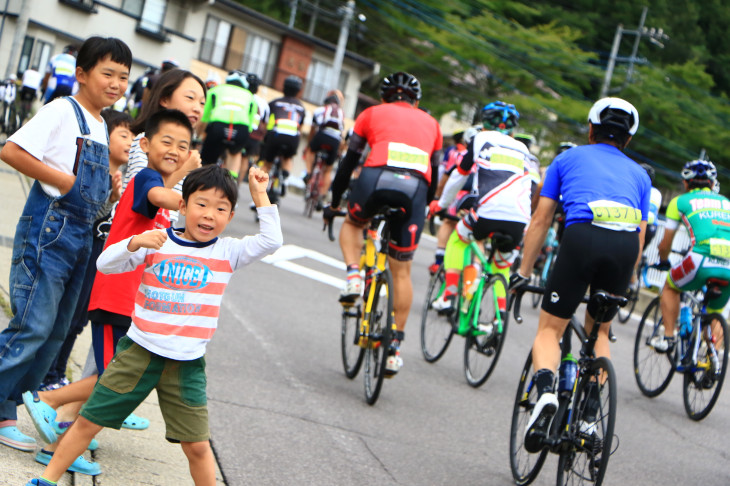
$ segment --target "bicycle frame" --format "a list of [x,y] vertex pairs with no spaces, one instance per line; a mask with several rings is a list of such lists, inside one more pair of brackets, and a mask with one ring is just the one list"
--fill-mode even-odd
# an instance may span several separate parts
[[[459,295],[457,304],[459,324],[461,328],[468,326],[473,329],[477,329],[480,308],[485,284],[491,275],[488,270],[491,261],[493,256],[494,250],[491,251],[489,257],[485,256],[477,241],[471,241],[464,253],[464,267],[472,263],[474,255],[476,256],[482,267],[479,284],[473,295],[467,312],[461,312],[461,301],[465,298],[463,295],[463,277],[459,290]],[[497,313],[498,318],[497,327],[497,332],[502,334],[503,328],[503,322],[501,314]],[[494,301],[495,308],[498,308],[497,297],[495,294]]]
[[[684,373],[693,373],[700,370],[707,371],[711,365],[711,361],[704,364],[698,363],[698,358],[700,347],[702,340],[702,332],[704,328],[708,342],[712,342],[713,337],[711,323],[704,323],[703,320],[706,315],[706,305],[704,301],[699,299],[693,292],[684,292],[685,299],[690,301],[693,314],[692,327],[692,333],[686,337],[680,337],[679,342],[680,346],[680,350],[675,357],[675,367],[677,372]],[[708,346],[715,361],[719,359],[715,346]],[[687,362],[688,356],[690,359],[689,364],[682,364]]]
[[380,278],[386,267],[387,257],[385,249],[388,243],[384,236],[384,230],[387,222],[384,218],[378,222],[377,229],[372,229],[372,227],[367,230],[367,237],[365,241],[365,265],[366,273],[369,269],[373,269],[372,275],[366,275],[366,286],[365,305],[363,318],[360,325],[359,346],[364,348],[368,346],[368,339],[370,331],[370,319],[372,315],[372,308],[374,301],[376,285],[372,283]]

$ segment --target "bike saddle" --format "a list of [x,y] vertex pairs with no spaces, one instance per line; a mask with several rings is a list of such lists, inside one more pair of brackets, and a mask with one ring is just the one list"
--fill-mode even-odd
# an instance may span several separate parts
[[592,302],[599,307],[610,307],[616,305],[620,307],[624,307],[628,303],[628,299],[626,297],[609,294],[607,291],[599,290],[591,295],[590,300]]

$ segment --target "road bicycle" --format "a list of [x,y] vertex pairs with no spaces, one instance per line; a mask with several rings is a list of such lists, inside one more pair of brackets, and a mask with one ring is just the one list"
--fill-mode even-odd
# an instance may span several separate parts
[[[557,396],[559,404],[543,447],[539,453],[528,453],[524,447],[524,436],[527,424],[537,401],[537,389],[533,381],[532,350],[528,355],[519,380],[513,410],[510,439],[510,464],[515,484],[528,485],[537,477],[549,452],[559,455],[557,477],[557,484],[601,484],[605,476],[610,456],[614,451],[613,444],[617,402],[617,387],[616,374],[609,358],[595,356],[595,345],[600,325],[606,315],[618,306],[626,305],[626,297],[612,295],[602,291],[596,291],[586,300],[597,307],[595,324],[588,334],[574,315],[566,329],[561,342],[561,367],[559,373]],[[523,292],[544,292],[543,288],[526,286],[517,290],[514,299],[514,318],[521,323],[520,308]],[[581,344],[580,355],[576,360],[571,353],[573,333],[577,336]]]
[[308,175],[308,179],[305,187],[304,196],[305,203],[304,208],[304,215],[311,218],[315,210],[320,211],[322,208],[321,198],[325,195],[321,193],[320,186],[321,186],[323,175],[324,162],[328,154],[325,150],[321,150],[316,153],[312,168],[312,172]]
[[[496,249],[501,244],[511,240],[511,236],[495,233],[491,235],[491,248],[488,257],[484,255],[479,242],[471,241],[464,254],[464,269],[474,261],[479,262],[481,269],[477,289],[468,297],[462,271],[457,292],[450,311],[446,312],[434,309],[433,304],[445,291],[445,271],[443,263],[431,277],[422,310],[421,323],[421,350],[426,361],[432,363],[441,358],[448,347],[454,334],[460,334],[465,337],[464,360],[464,372],[467,383],[474,387],[479,387],[487,381],[497,363],[505,340],[508,322],[506,310],[507,282],[502,275],[489,273],[489,268]],[[505,299],[500,313],[499,299]]]
[[638,326],[634,350],[634,372],[638,387],[646,397],[656,397],[667,388],[675,372],[683,373],[683,398],[685,411],[691,420],[700,421],[709,414],[718,399],[726,374],[728,362],[727,350],[730,343],[726,321],[720,313],[707,313],[706,305],[708,300],[718,297],[722,287],[729,283],[715,279],[708,279],[705,291],[685,292],[681,293],[681,302],[690,314],[685,324],[679,323],[678,340],[674,346],[663,352],[654,347],[654,343],[664,335],[665,331],[659,296],[655,298],[646,309]]
[[[554,261],[557,255],[559,243],[557,237],[557,231],[551,226],[548,231],[545,242],[543,246],[543,252],[544,258],[542,261],[542,266],[538,266],[536,265],[533,271],[534,279],[538,287],[544,287],[551,270]],[[542,293],[532,293],[532,307],[537,308],[540,304],[542,297]]]
[[[341,300],[342,309],[341,320],[341,353],[345,375],[351,379],[355,378],[364,364],[364,390],[367,403],[371,405],[375,404],[379,396],[384,378],[392,376],[385,369],[392,339],[396,330],[393,308],[393,284],[391,272],[387,265],[387,248],[390,240],[389,219],[403,211],[399,208],[385,208],[380,210],[372,219],[366,233],[360,267],[364,285],[363,301],[358,298],[353,301]],[[330,240],[334,241],[331,221],[328,230]]]

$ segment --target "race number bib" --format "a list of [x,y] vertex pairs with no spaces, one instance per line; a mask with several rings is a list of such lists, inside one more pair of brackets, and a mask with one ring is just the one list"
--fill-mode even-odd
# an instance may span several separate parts
[[600,200],[587,203],[593,215],[593,225],[600,226],[609,229],[624,231],[634,231],[638,228],[641,221],[641,210],[612,201],[606,200]]
[[726,259],[730,260],[730,241],[718,238],[712,238],[709,240],[710,248],[710,252],[711,256],[718,258]]
[[400,168],[419,171],[423,173],[427,173],[429,165],[429,154],[422,150],[402,143],[390,142],[388,145],[388,157],[386,165],[390,167]]

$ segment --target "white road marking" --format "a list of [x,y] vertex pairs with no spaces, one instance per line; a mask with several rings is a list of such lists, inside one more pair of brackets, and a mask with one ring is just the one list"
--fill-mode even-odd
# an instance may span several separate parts
[[308,268],[306,266],[290,261],[302,258],[308,258],[338,269],[344,272],[346,269],[345,263],[340,260],[325,255],[313,250],[293,245],[284,245],[272,255],[266,257],[261,260],[265,263],[271,264],[276,267],[320,282],[334,287],[340,289],[344,286],[345,280],[319,271]]

